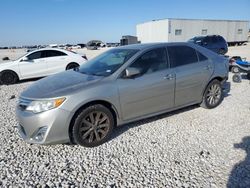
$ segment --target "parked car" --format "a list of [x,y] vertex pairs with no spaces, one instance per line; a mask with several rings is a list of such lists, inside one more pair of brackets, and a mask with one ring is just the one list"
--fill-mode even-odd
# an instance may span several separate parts
[[226,41],[222,36],[218,35],[209,35],[207,36],[203,36],[195,37],[189,40],[188,42],[194,43],[204,47],[213,51],[219,54],[225,55],[228,51],[228,46]]
[[86,55],[81,56],[81,55],[66,50],[51,48],[44,48],[37,50],[33,51],[14,61],[9,62],[0,64],[0,82],[3,84],[13,84],[20,80],[39,77],[42,77],[57,73],[66,70],[75,68],[82,64],[86,62]]
[[16,114],[19,124],[18,128],[21,136],[28,143],[47,144],[73,142],[87,147],[91,147],[99,145],[107,141],[111,134],[114,127],[137,120],[153,116],[195,104],[200,104],[202,107],[210,109],[219,105],[223,99],[222,84],[228,77],[228,59],[222,57],[200,46],[189,43],[157,43],[153,44],[137,44],[114,48],[85,63],[77,70],[66,71],[37,81],[21,94],[17,106]]

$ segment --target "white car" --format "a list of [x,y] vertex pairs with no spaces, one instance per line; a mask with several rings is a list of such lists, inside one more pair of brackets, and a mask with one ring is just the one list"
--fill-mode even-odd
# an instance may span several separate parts
[[13,84],[20,80],[32,78],[42,77],[57,73],[62,71],[71,69],[75,68],[79,66],[87,61],[87,59],[85,55],[82,56],[74,52],[61,49],[49,48],[44,48],[42,49],[36,50],[28,53],[20,58],[14,61],[4,63],[0,63],[0,82],[3,84]]

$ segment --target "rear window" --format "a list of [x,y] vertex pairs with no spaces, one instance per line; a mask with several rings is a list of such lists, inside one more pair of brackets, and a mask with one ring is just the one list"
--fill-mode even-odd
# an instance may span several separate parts
[[224,38],[219,36],[218,39],[220,42],[225,42],[225,39]]
[[46,57],[50,57],[63,56],[68,55],[60,51],[52,50],[47,50],[46,53]]
[[176,67],[190,64],[198,62],[198,58],[196,52],[196,50],[188,46],[170,46],[169,48],[168,46],[169,60],[170,58],[171,67]]

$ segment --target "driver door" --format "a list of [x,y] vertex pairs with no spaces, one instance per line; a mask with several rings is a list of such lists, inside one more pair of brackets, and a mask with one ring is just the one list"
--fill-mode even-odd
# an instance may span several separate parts
[[23,79],[28,78],[42,77],[47,75],[47,63],[45,59],[44,58],[45,56],[44,51],[36,51],[26,56],[27,58],[27,60],[20,60],[19,65],[20,72],[22,76]]
[[123,120],[129,120],[143,116],[163,111],[170,108],[174,107],[174,100],[175,78],[173,71],[169,67],[167,55],[165,48],[159,48],[152,50],[145,53],[129,66],[140,70],[141,74],[134,78],[125,78],[121,76],[121,78],[117,79],[117,83],[119,90],[120,99],[120,103],[122,111]]

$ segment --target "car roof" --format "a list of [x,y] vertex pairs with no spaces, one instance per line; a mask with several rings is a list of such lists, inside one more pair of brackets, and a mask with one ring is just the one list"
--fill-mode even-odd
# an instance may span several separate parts
[[52,50],[64,52],[64,53],[69,54],[69,53],[72,54],[76,54],[71,51],[58,48],[53,48],[45,47],[47,48],[43,48],[37,49],[33,51],[29,52],[30,53],[42,51],[48,50]]
[[189,43],[185,42],[168,42],[170,43],[166,42],[165,43],[163,42],[160,42],[156,43],[150,43],[136,44],[128,45],[114,48],[117,49],[128,49],[143,50],[154,47],[161,47],[175,45],[189,45]]

